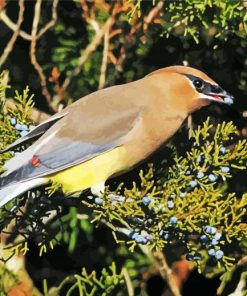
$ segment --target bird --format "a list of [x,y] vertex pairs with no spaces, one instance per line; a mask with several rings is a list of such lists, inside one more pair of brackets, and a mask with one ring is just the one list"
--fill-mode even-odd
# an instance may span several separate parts
[[213,101],[230,105],[234,102],[234,97],[222,88],[212,79],[200,70],[191,67],[181,66],[171,66],[154,71],[138,80],[124,84],[113,86],[96,91],[76,101],[37,126],[25,136],[20,138],[0,153],[12,150],[28,141],[36,139],[26,150],[17,154],[5,163],[4,168],[5,172],[0,176],[0,207],[29,190],[45,184],[54,183],[61,184],[62,191],[65,196],[77,196],[89,188],[94,195],[103,194],[106,180],[130,170],[141,162],[145,160],[169,140],[176,132],[191,113],[209,104]]

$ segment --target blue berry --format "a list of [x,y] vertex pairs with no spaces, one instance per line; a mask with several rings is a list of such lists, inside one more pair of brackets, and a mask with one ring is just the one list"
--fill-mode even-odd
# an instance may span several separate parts
[[146,196],[144,198],[143,196],[142,203],[146,206],[148,206],[149,205],[151,201],[150,197]]
[[222,236],[222,233],[217,232],[214,237],[215,240],[220,240]]
[[39,199],[40,204],[48,205],[52,204],[51,200],[48,198],[44,196],[41,196],[40,201]]
[[184,192],[180,192],[180,196],[181,198],[185,197],[186,193]]
[[215,239],[212,239],[211,244],[213,246],[217,245],[218,243],[219,242]]
[[190,169],[189,171],[188,169],[185,173],[186,175],[190,175],[191,173]]
[[212,235],[216,234],[217,229],[215,227],[211,227],[211,233]]
[[208,250],[208,255],[211,256],[215,256],[215,252],[216,253],[214,249],[212,248]]
[[213,174],[210,174],[208,177],[209,181],[213,182],[217,180],[217,176]]
[[142,236],[138,234],[139,235],[135,236],[135,240],[137,243],[141,243],[143,238]]
[[165,240],[168,240],[170,237],[169,233],[165,233],[163,237]]
[[96,197],[95,199],[95,203],[98,205],[102,205],[103,201],[100,197]]
[[138,237],[138,233],[134,231],[131,231],[129,235],[130,238],[135,239],[136,237],[137,235]]
[[22,125],[17,123],[15,126],[15,129],[19,131],[22,131]]
[[210,239],[209,238],[207,235],[201,235],[200,238],[201,243],[206,244],[208,242],[209,242]]
[[214,235],[216,232],[216,228],[209,225],[208,225],[204,227],[204,231],[209,234]]
[[204,226],[204,230],[206,233],[210,233],[211,229],[211,226],[207,225],[208,226]]
[[143,244],[147,243],[147,241],[142,235],[138,235],[135,237],[135,241],[138,243],[143,243]]
[[146,244],[148,240],[147,238],[143,237],[141,244],[142,242],[142,244]]
[[167,203],[167,207],[170,209],[172,209],[174,206],[174,202],[171,200],[170,199]]
[[203,172],[198,172],[197,177],[199,179],[203,178],[204,174]]
[[20,136],[21,134],[21,137],[27,136],[26,135],[30,132],[26,131],[22,130],[24,131],[21,131]]
[[189,183],[192,188],[196,187],[197,183],[197,181],[195,180],[191,180],[193,181],[189,181],[191,182]]
[[195,260],[194,259],[194,256],[191,254],[187,254],[186,256],[186,260],[191,261]]
[[21,130],[23,131],[27,131],[28,130],[28,126],[25,124],[21,124]]
[[194,254],[193,259],[196,260],[201,260],[202,258],[201,254],[197,252],[197,253]]
[[225,147],[221,147],[219,150],[220,152],[224,154],[226,152],[226,148]]
[[169,220],[171,224],[176,224],[178,221],[179,220],[175,217],[174,216],[170,217],[170,220]]
[[226,173],[230,171],[230,168],[226,166],[222,166],[224,167],[221,167],[221,171],[224,173]]
[[149,234],[149,236],[148,234],[145,238],[149,241],[152,241],[153,240],[153,236]]
[[224,257],[224,252],[222,250],[218,250],[217,252],[216,250],[215,256],[216,260],[218,260],[222,259],[223,255]]
[[10,121],[11,125],[15,126],[17,122],[15,118],[12,117],[11,119],[10,117]]

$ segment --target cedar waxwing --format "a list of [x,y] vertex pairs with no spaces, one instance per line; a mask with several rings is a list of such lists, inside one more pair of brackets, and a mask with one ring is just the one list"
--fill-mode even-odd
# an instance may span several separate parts
[[87,188],[91,188],[92,193],[98,194],[104,190],[104,183],[108,178],[128,170],[146,158],[156,150],[176,132],[189,114],[213,101],[229,104],[233,104],[233,97],[223,89],[203,72],[189,67],[181,66],[173,66],[158,70],[137,81],[100,90],[93,93],[77,101],[39,125],[25,136],[19,139],[2,152],[10,150],[37,136],[43,135],[27,149],[23,152],[16,155],[4,164],[5,172],[0,179],[0,206],[28,190],[40,185],[52,182],[56,182],[62,185],[62,189],[65,195],[77,195]]

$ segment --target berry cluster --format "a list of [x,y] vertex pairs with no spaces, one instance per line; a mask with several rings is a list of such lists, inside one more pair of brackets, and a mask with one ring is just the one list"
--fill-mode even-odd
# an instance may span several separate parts
[[208,255],[214,257],[217,261],[222,259],[224,255],[224,252],[221,250],[217,250],[216,252],[216,250],[212,248],[208,250]]
[[[153,239],[152,235],[148,234],[146,231],[136,232],[138,231],[133,231],[129,233],[129,237],[134,240],[135,240],[136,243],[143,244],[147,244],[148,241],[152,241]],[[147,206],[151,203],[152,199],[148,196],[146,196],[142,198],[142,202],[144,206]]]
[[[202,234],[199,239],[201,245],[207,248],[208,254],[211,258],[213,258],[217,261],[221,260],[224,256],[224,252],[219,248],[219,246],[215,248],[215,246],[219,244],[222,237],[222,235],[219,231],[218,233],[215,227],[208,225],[206,225],[203,229],[206,234]],[[202,259],[202,255],[197,251],[191,251],[186,255],[186,259],[189,261],[197,261]]]
[[183,242],[186,242],[184,241],[185,237],[184,234],[177,228],[178,224],[178,218],[174,216],[171,216],[169,219],[169,223],[167,228],[165,229],[160,230],[159,235],[164,240],[168,242],[172,242],[174,240],[179,240]]
[[16,118],[11,117],[10,120],[11,125],[15,127],[15,129],[19,131],[21,136],[22,137],[26,136],[32,128],[33,128],[35,127],[31,125],[29,126],[25,125],[27,124],[22,124],[17,122]]
[[[202,179],[203,178],[209,182],[213,183],[214,182],[218,179],[218,176],[211,172],[210,174],[206,175],[204,171],[199,171],[196,173],[196,177],[195,179],[190,181],[189,184],[191,188],[195,188],[198,184],[198,181]],[[228,173],[230,172],[230,168],[227,166],[221,166],[220,169],[222,173]],[[197,158],[197,163],[204,161],[204,156],[200,155]],[[226,148],[224,147],[222,147],[219,149],[220,153],[224,154],[226,152]],[[188,176],[192,174],[191,170],[187,170],[184,174]]]
[[[203,227],[204,233],[199,237],[199,241],[202,247],[207,249],[208,255],[218,261],[222,259],[225,253],[221,250],[219,245],[222,237],[222,233],[218,232],[214,226],[207,225]],[[162,239],[168,242],[171,242],[175,240],[178,240],[184,243],[187,241],[186,237],[182,231],[178,227],[178,218],[175,216],[171,216],[168,221],[167,229],[160,229],[159,235]],[[149,234],[144,230],[135,230],[131,231],[128,231],[127,235],[138,244],[147,244],[148,242],[153,240],[153,235]],[[202,259],[202,256],[198,250],[190,250],[186,257],[187,261],[198,261]],[[167,209],[171,209],[175,206],[174,199],[177,194],[173,193],[171,193],[167,202]],[[144,207],[148,207],[153,201],[152,197],[144,196],[141,201]],[[100,197],[95,197],[93,202],[97,205],[101,206],[103,203],[103,199]],[[180,192],[180,197],[182,198],[186,196],[186,192]],[[198,172],[197,178],[201,178],[204,176],[203,173],[199,174]]]
[[130,231],[129,237],[134,240],[137,242],[135,243],[143,244],[147,244],[148,241],[152,241],[153,239],[152,235],[149,234],[144,231],[143,231],[140,233],[133,231],[131,233]]
[[[120,202],[124,202],[126,200],[124,196],[119,195],[109,194],[107,197],[112,201],[111,205],[115,205]],[[94,199],[95,204],[96,204],[100,206],[103,204],[103,200],[102,197],[99,196],[95,198]],[[92,197],[90,196],[87,197],[90,199],[92,199]]]
[[207,247],[208,251],[208,255],[215,258],[217,261],[221,259],[224,255],[224,253],[221,249],[220,251],[220,247],[218,246],[222,237],[222,233],[219,232],[218,233],[216,228],[212,226],[208,225],[207,224],[204,228],[204,232],[207,233],[200,236],[200,240],[201,244]]
[[[199,171],[196,176],[196,179],[190,181],[190,183],[189,183],[192,188],[196,187],[198,183],[198,180],[202,179],[205,175],[205,173],[201,171]],[[209,182],[214,182],[216,181],[218,177],[213,173],[210,173],[207,177],[207,178]],[[187,170],[186,175],[190,175],[190,171],[188,171]],[[224,171],[226,167],[224,167],[222,172]],[[229,170],[228,171],[229,173]]]

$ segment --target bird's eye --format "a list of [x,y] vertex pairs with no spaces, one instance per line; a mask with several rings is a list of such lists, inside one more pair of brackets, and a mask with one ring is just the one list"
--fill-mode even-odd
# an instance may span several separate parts
[[198,79],[195,79],[197,80],[193,80],[195,81],[193,82],[196,88],[197,88],[201,89],[203,86],[203,81]]

